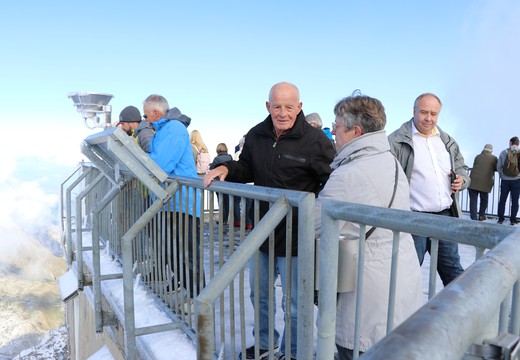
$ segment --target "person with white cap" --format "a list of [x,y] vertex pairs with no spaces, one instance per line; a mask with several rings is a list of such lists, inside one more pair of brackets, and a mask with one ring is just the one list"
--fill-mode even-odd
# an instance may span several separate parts
[[146,121],[142,121],[142,118],[140,112],[136,107],[132,106],[126,106],[121,112],[119,116],[119,121],[115,126],[121,126],[122,130],[126,132],[128,135],[133,137],[138,144],[145,152],[149,153],[150,151],[149,146],[151,139],[155,133],[151,124]]
[[488,196],[491,191],[494,184],[494,174],[497,169],[497,156],[492,155],[493,147],[491,144],[486,144],[480,154],[475,157],[470,175],[471,182],[468,188],[470,205],[470,216],[472,220],[477,220],[477,209],[478,197],[480,197],[480,204],[478,214],[478,220],[482,221],[486,220],[486,212],[488,204]]

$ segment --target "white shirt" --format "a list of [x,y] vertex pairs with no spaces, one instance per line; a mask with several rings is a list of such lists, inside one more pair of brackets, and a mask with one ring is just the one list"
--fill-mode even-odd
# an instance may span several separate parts
[[426,136],[420,133],[412,122],[412,134],[414,153],[414,162],[410,182],[410,205],[412,210],[428,212],[439,212],[450,207],[452,203],[451,192],[451,180],[450,176],[451,166],[450,156],[445,146],[440,137],[440,133],[436,127],[432,131],[430,135]]

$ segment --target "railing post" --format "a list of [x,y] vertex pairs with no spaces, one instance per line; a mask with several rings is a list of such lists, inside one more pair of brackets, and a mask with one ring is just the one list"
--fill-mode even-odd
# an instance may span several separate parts
[[315,284],[314,277],[314,266],[310,266],[315,263],[315,197],[313,193],[308,193],[301,201],[298,207],[298,294],[292,294],[298,296],[297,334],[292,334],[292,336],[297,336],[298,359],[307,360],[313,359],[313,341],[314,319],[314,288]]
[[136,359],[137,354],[136,341],[135,337],[136,333],[134,295],[133,258],[133,250],[132,241],[137,235],[163,207],[165,202],[169,200],[170,196],[174,194],[178,188],[178,183],[174,182],[168,186],[166,190],[169,196],[163,199],[157,199],[130,228],[123,236],[121,240],[123,279],[124,312],[125,320],[125,347],[126,359],[131,360]]
[[328,360],[334,359],[336,324],[336,313],[338,265],[339,233],[339,228],[338,221],[332,218],[325,210],[326,206],[324,201],[321,216],[321,235],[319,253],[320,257],[319,282],[319,303],[317,325],[317,355],[319,355],[319,359]]

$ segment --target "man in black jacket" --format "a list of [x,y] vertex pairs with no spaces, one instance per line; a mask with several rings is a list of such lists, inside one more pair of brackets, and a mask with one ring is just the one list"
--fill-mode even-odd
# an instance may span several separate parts
[[[253,182],[255,185],[311,192],[317,195],[329,177],[331,170],[330,166],[335,154],[335,150],[326,135],[320,130],[309,125],[304,116],[297,86],[283,82],[274,85],[270,91],[266,107],[270,115],[262,122],[258,124],[247,133],[244,146],[238,161],[229,162],[209,172],[204,179],[204,185],[209,186],[214,178],[243,183]],[[259,313],[260,347],[259,352],[260,358],[268,357],[268,299],[269,287],[274,287],[274,283],[269,284],[269,255],[268,240],[260,248],[258,277],[262,291],[258,294],[260,306]],[[296,358],[297,300],[297,280],[298,276],[297,259],[298,250],[297,211],[293,211],[292,242],[292,258],[291,281],[291,305],[284,308],[291,313],[291,354],[286,353],[286,358]],[[286,226],[284,221],[275,229],[275,274],[280,273],[282,288],[286,283]],[[247,349],[245,356],[241,354],[240,359],[255,359],[255,350],[254,345]],[[268,211],[268,203],[260,203],[260,217]],[[251,260],[250,283],[254,280],[254,259]],[[251,299],[254,305],[254,287],[251,283]],[[276,347],[279,335],[275,328],[274,341]],[[285,335],[281,344],[281,351],[285,352]]]

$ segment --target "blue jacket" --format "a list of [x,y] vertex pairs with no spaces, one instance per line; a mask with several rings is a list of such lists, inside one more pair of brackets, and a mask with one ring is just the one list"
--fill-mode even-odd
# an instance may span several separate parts
[[[169,176],[180,176],[197,178],[196,168],[193,159],[190,140],[186,124],[179,120],[171,118],[171,110],[164,118],[152,123],[156,132],[150,143],[150,158],[156,162]],[[187,200],[189,205],[189,214],[193,216],[193,210],[192,191],[190,191],[190,198],[186,199],[186,188],[183,188],[183,208],[185,208]],[[179,197],[177,191],[176,198],[177,204],[176,211],[179,211]],[[200,195],[197,190],[197,204],[199,204]],[[197,216],[200,216],[200,209],[198,209]],[[172,205],[169,210],[173,211]]]

